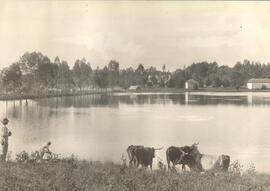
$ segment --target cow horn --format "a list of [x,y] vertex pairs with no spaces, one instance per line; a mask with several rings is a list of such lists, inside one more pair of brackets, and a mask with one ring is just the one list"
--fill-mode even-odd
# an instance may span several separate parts
[[187,155],[189,153],[184,152],[181,148],[180,151],[183,155]]
[[161,150],[165,147],[163,146],[160,148],[153,148],[156,150]]
[[196,146],[200,143],[198,142],[196,143],[194,143],[193,146]]

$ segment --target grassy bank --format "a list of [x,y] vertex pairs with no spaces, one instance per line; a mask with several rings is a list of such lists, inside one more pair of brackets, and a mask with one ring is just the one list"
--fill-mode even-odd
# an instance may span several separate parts
[[162,191],[160,190],[207,191],[212,190],[217,191],[262,190],[270,190],[270,175],[262,174],[246,174],[241,176],[236,173],[225,173],[216,176],[210,173],[202,174],[188,172],[182,173],[169,172],[164,169],[150,171],[142,168],[130,168],[120,164],[83,161],[77,160],[73,158],[62,159],[57,162],[39,163],[24,163],[12,162],[0,163],[0,190],[6,190],[17,191],[26,190],[30,191],[53,190],[63,191],[70,190],[80,190],[103,191],[107,190],[124,191],[133,190],[140,191],[151,190]]

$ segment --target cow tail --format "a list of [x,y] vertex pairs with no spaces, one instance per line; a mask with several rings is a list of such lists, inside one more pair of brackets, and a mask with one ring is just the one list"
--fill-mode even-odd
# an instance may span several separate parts
[[131,159],[131,157],[130,152],[128,147],[126,151],[127,152],[129,160]]
[[169,151],[167,149],[166,154],[166,156],[168,168],[169,171],[170,168],[170,162]]
[[129,160],[129,167],[132,163],[133,159],[132,150],[130,146],[129,146],[126,151],[127,151],[128,156]]

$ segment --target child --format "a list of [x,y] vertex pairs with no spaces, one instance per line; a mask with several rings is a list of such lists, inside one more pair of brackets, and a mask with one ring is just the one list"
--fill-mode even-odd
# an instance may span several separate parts
[[51,144],[50,140],[45,146],[40,149],[40,157],[42,160],[45,154],[49,154],[50,157],[52,154],[49,148],[49,147]]

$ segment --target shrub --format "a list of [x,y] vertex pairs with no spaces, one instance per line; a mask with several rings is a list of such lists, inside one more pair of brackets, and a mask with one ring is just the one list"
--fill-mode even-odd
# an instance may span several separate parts
[[20,152],[20,153],[16,155],[16,161],[22,163],[22,162],[26,162],[29,161],[29,156],[27,152],[25,151],[24,151]]
[[198,90],[199,86],[198,88],[198,84],[194,84],[193,88],[194,90]]
[[252,162],[249,167],[246,172],[247,172],[247,174],[251,175],[255,175],[256,173],[256,169],[254,164]]
[[230,164],[229,171],[230,173],[234,174],[241,175],[243,171],[243,166],[238,162],[240,161],[234,161],[234,162]]
[[266,85],[262,85],[261,89],[267,89]]

